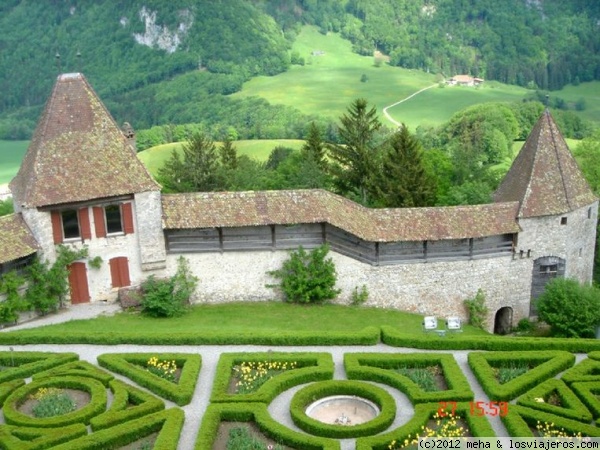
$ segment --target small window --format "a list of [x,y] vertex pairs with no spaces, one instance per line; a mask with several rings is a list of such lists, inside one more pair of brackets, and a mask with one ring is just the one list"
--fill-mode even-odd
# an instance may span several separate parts
[[562,217],[561,220],[561,225],[567,225],[567,217]]
[[587,213],[587,218],[590,219],[592,218],[592,208],[590,208],[592,207],[588,208]]
[[556,276],[557,272],[558,266],[557,264],[553,264],[551,265],[541,265],[540,268],[540,274],[551,276]]
[[123,229],[121,217],[121,210],[119,205],[109,205],[104,208],[106,221],[107,233],[122,233]]
[[61,214],[63,233],[64,239],[76,238],[80,237],[80,233],[78,217],[76,210],[62,210]]
[[582,257],[582,248],[579,248],[579,257]]

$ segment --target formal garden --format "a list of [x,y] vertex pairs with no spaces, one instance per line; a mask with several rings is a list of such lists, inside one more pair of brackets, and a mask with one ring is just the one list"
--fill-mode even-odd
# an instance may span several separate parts
[[[141,287],[139,305],[114,315],[26,329],[6,329],[0,335],[0,397],[3,421],[0,425],[0,448],[9,450],[68,449],[168,449],[225,450],[256,449],[391,450],[414,447],[420,437],[446,437],[600,437],[600,340],[588,338],[598,318],[597,289],[561,279],[548,285],[537,306],[554,336],[540,336],[528,321],[519,324],[513,336],[492,335],[484,331],[486,312],[484,292],[464,301],[471,322],[442,333],[428,332],[420,315],[363,306],[369,295],[366,287],[356,291],[350,306],[330,303],[337,296],[335,268],[325,246],[307,252],[300,248],[272,274],[284,301],[190,306],[189,301],[198,281],[189,271],[183,257],[176,274],[166,279],[149,278]],[[569,310],[568,298],[575,296],[578,304]]]

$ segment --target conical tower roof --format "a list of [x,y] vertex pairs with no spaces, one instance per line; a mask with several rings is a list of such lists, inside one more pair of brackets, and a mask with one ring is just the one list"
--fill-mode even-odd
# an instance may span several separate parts
[[523,218],[563,214],[595,202],[597,199],[584,177],[550,113],[546,110],[533,128],[526,142],[503,180],[494,195],[494,201],[499,202],[516,201],[520,202],[518,217]]
[[132,147],[83,75],[78,73],[59,75],[18,173],[10,185],[15,201],[25,207],[37,207],[90,200],[160,189],[157,184],[137,157]]

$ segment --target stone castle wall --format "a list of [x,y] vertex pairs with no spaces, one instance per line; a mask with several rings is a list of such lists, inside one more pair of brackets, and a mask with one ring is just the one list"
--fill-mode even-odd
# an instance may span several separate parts
[[[337,287],[342,291],[336,302],[349,304],[352,291],[357,287],[366,286],[370,295],[366,306],[397,309],[441,318],[452,316],[468,318],[462,302],[474,296],[479,288],[484,291],[489,309],[488,330],[493,331],[495,313],[500,307],[513,307],[513,321],[528,315],[532,259],[514,259],[510,256],[464,261],[407,264],[376,267],[331,251],[338,275]],[[279,268],[288,255],[286,251],[251,251],[247,252],[171,254],[167,255],[167,271],[170,276],[176,271],[178,257],[183,256],[187,259],[194,274],[200,278],[195,301],[213,303],[240,301],[256,301],[268,299],[281,299],[280,294],[266,286],[276,281],[266,273]]]

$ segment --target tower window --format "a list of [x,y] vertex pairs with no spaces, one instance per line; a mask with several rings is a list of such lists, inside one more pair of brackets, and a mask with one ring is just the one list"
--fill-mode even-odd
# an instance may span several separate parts
[[561,217],[561,219],[560,224],[563,225],[567,225],[567,217]]
[[591,219],[592,215],[592,208],[590,208],[592,207],[588,208],[587,213],[587,218],[590,219]]
[[61,214],[63,233],[64,239],[76,238],[80,237],[80,233],[78,217],[76,210],[62,210]]
[[121,217],[121,210],[119,205],[109,205],[104,207],[106,221],[107,233],[119,233],[123,232],[123,229]]

